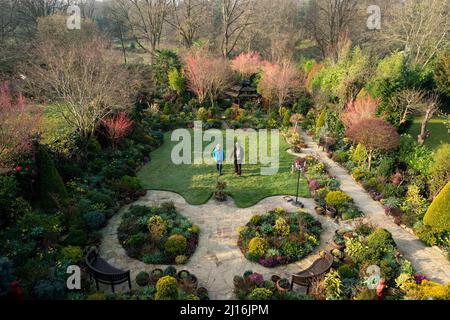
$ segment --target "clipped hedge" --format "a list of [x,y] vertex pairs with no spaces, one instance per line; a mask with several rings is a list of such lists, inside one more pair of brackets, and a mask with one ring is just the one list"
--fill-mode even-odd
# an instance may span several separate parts
[[441,191],[432,203],[428,209],[424,217],[424,223],[429,226],[446,230],[450,230],[450,180],[445,187]]

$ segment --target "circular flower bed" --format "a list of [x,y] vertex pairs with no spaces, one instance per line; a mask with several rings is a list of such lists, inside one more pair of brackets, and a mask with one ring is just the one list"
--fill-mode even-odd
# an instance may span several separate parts
[[262,215],[257,215],[253,216],[247,225],[239,229],[239,236],[238,245],[247,259],[258,263],[265,267],[273,267],[280,265],[288,264],[299,260],[308,255],[318,245],[321,231],[321,224],[308,214],[302,211],[294,212],[287,212],[282,209],[277,209]]
[[138,259],[149,264],[185,264],[197,247],[199,228],[188,219],[178,213],[172,203],[166,203],[158,207],[133,206],[123,216],[118,231],[119,240],[127,252],[130,257]]

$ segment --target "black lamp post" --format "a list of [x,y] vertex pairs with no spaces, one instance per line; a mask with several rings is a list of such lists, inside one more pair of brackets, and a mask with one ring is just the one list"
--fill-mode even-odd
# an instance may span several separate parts
[[298,172],[297,181],[296,198],[294,203],[293,201],[293,205],[303,208],[304,208],[304,204],[298,201],[299,194],[299,190],[300,178],[306,168],[306,160],[303,158],[297,158],[294,163],[294,169]]

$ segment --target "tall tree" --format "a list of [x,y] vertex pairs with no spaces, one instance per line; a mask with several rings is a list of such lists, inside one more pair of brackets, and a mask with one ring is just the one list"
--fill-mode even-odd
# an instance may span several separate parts
[[350,28],[351,28],[357,13],[357,0],[312,0],[309,5],[305,19],[305,26],[309,31],[311,35],[316,42],[320,49],[324,58],[329,57],[336,61],[339,59],[339,53],[346,40]]
[[170,0],[115,0],[117,2],[117,8],[121,9],[130,29],[138,45],[151,55],[152,59],[160,44],[163,30],[169,10]]
[[450,2],[447,0],[410,0],[397,2],[392,8],[393,14],[387,15],[385,25],[381,30],[381,37],[393,50],[400,49],[408,53],[413,63],[419,65],[424,68],[436,57],[438,53],[448,46],[450,27],[450,20],[448,17],[450,10]]
[[229,57],[235,48],[238,42],[241,38],[244,32],[253,22],[251,13],[255,2],[252,0],[220,0],[221,15],[222,23],[222,31],[221,52],[224,57]]
[[170,0],[170,13],[167,18],[167,23],[173,27],[181,38],[184,46],[189,48],[194,44],[199,30],[208,14],[208,5],[206,0]]

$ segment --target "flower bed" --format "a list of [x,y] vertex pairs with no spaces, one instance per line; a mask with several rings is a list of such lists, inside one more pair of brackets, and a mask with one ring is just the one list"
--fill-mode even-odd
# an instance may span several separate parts
[[185,264],[189,258],[194,252],[198,243],[199,228],[188,219],[178,213],[172,203],[165,203],[158,207],[133,206],[123,216],[118,231],[119,240],[127,252],[130,257],[138,259],[149,264]]
[[287,279],[282,279],[277,276],[272,276],[270,280],[265,280],[261,274],[250,271],[246,271],[242,276],[235,276],[233,280],[234,286],[234,293],[239,300],[313,300],[312,296],[297,293],[290,290],[290,281]]
[[[315,284],[316,291],[314,295],[315,299],[339,300],[379,300],[383,299],[394,300],[408,299],[412,297],[415,299],[419,287],[426,285],[425,278],[421,275],[416,273],[411,263],[400,255],[390,233],[384,229],[376,229],[370,225],[361,223],[352,230],[346,229],[338,230],[333,240],[334,248],[331,252],[334,257],[333,270],[326,274],[320,282]],[[436,295],[432,298],[440,298]]]
[[339,217],[343,220],[349,220],[357,218],[363,215],[363,214],[353,202],[353,199],[339,189],[340,182],[330,175],[325,164],[324,164],[317,159],[311,156],[305,158],[307,164],[306,167],[306,173],[309,183],[309,188],[314,195],[314,199],[318,205],[316,209],[318,214],[325,215],[325,214],[331,218]]
[[273,267],[280,265],[288,264],[299,260],[309,254],[318,245],[321,231],[321,224],[308,214],[302,211],[294,212],[287,212],[282,209],[277,209],[262,215],[257,215],[253,216],[247,225],[239,229],[239,236],[238,245],[247,259],[258,263],[265,267]]

